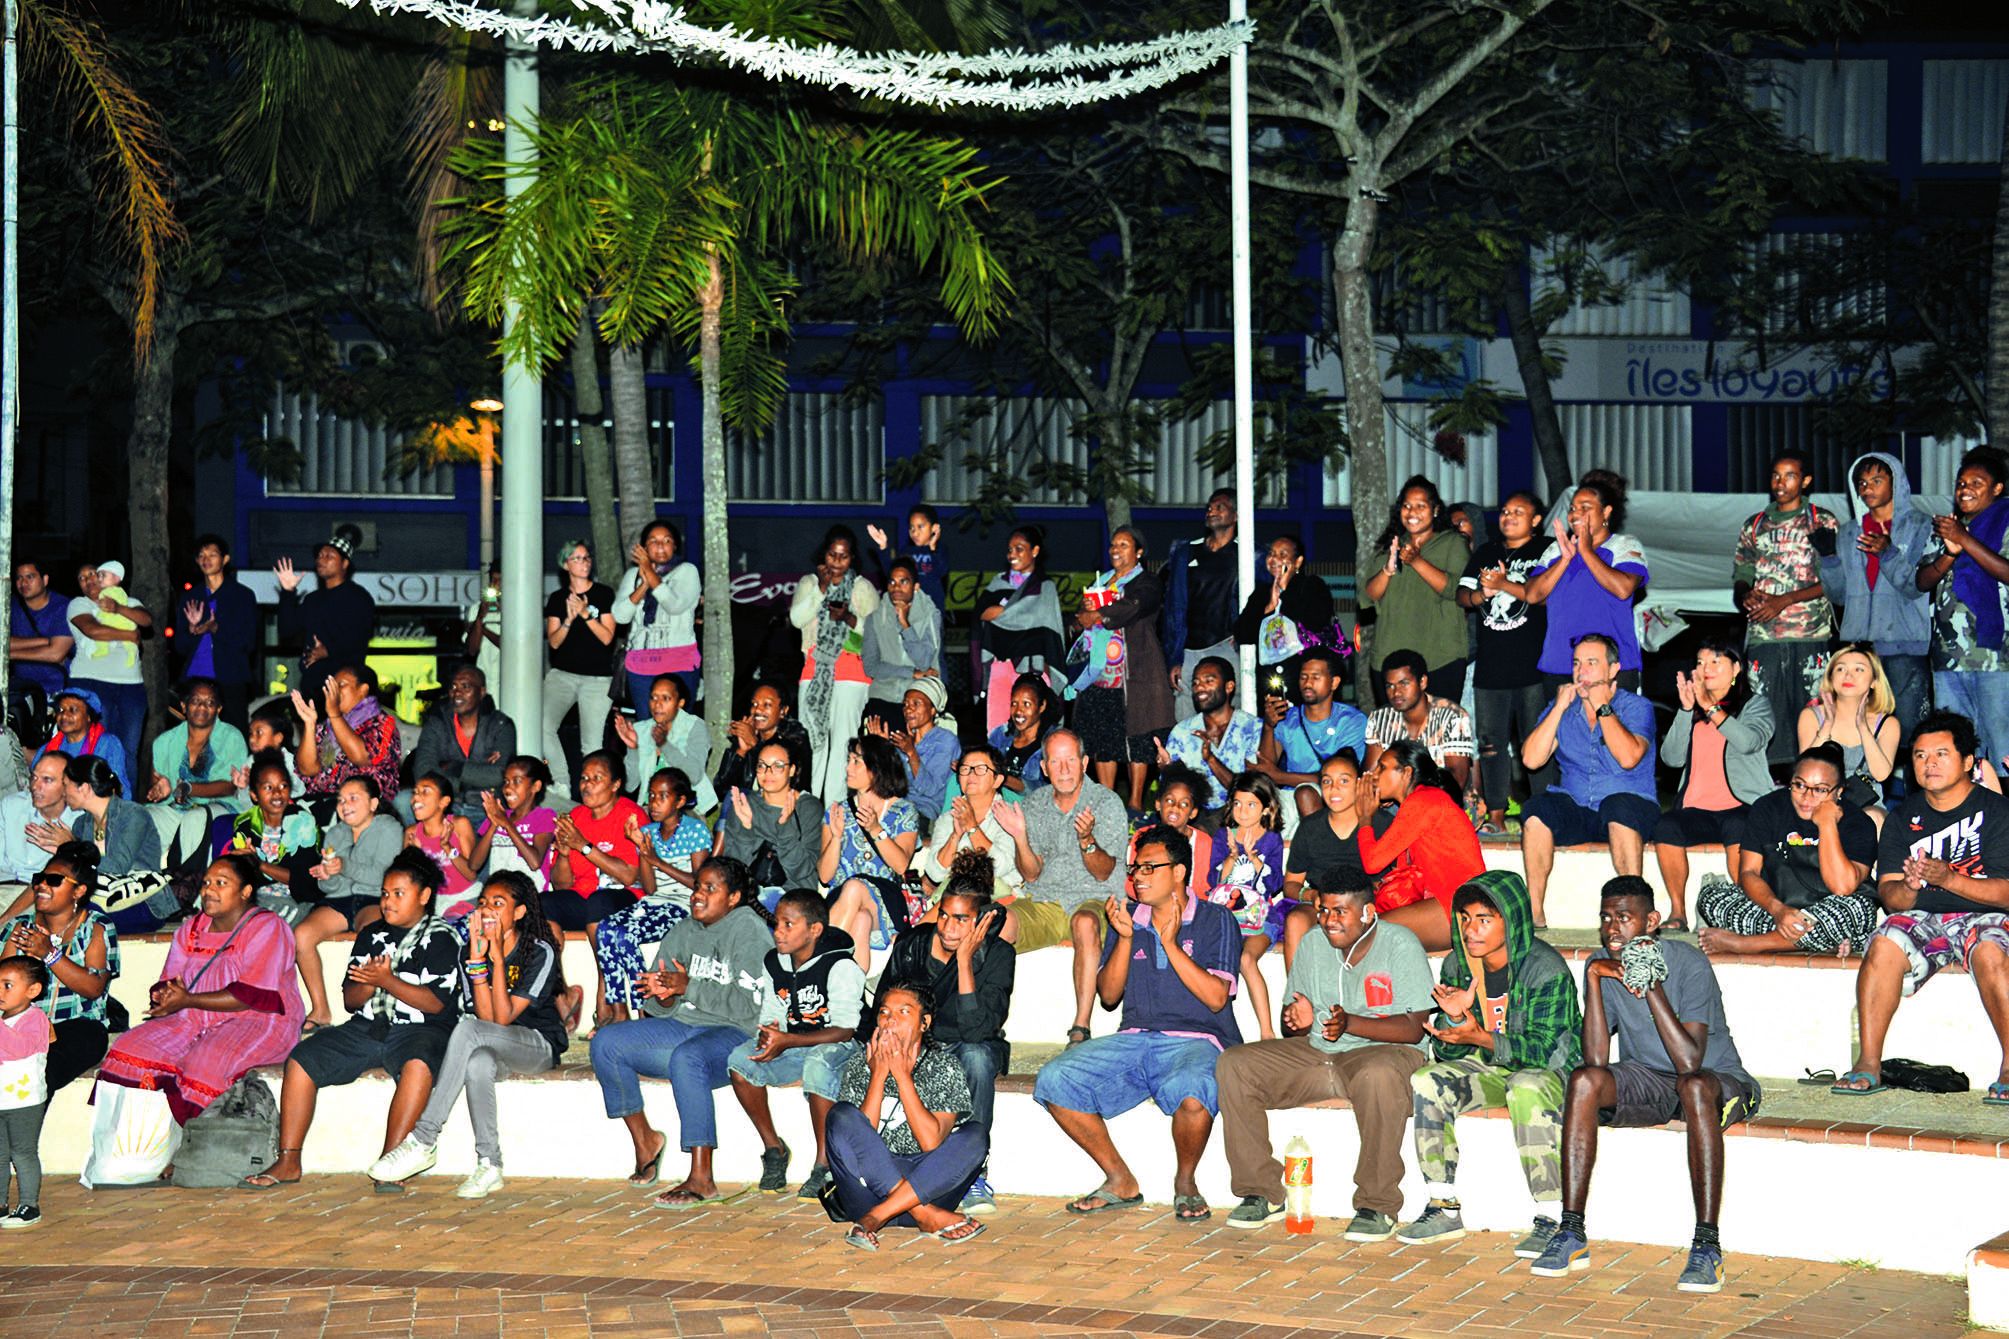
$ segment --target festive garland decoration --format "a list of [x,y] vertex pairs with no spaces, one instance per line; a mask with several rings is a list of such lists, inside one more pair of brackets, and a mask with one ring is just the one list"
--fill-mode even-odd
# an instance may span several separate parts
[[1039,53],[1010,50],[971,55],[947,53],[863,53],[831,45],[806,46],[780,39],[700,26],[687,21],[683,8],[656,0],[573,0],[575,7],[602,15],[612,27],[540,15],[508,13],[471,0],[340,0],[349,9],[365,3],[374,11],[412,14],[533,46],[567,47],[586,53],[613,51],[707,58],[772,79],[787,78],[891,100],[930,106],[962,105],[1024,110],[1067,107],[1131,96],[1210,68],[1253,37],[1254,22],[1243,20],[1214,28],[1141,41],[1092,47],[1061,45]]

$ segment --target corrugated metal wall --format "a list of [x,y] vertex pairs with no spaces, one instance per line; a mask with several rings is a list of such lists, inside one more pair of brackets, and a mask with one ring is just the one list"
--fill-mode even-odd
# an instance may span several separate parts
[[1923,62],[1921,154],[1923,163],[1997,163],[2001,157],[2005,99],[2009,99],[2009,60],[1927,60]]
[[1817,491],[1846,491],[1848,465],[1857,452],[1817,429],[1813,405],[1730,405],[1728,411],[1727,434],[1728,456],[1728,492],[1764,492],[1770,488],[1770,464],[1778,451],[1796,449],[1812,457]]
[[1686,491],[1692,488],[1693,416],[1691,407],[1680,405],[1575,403],[1558,405],[1558,414],[1569,459],[1578,476],[1592,467],[1617,471],[1634,490]]
[[[922,442],[942,445],[942,461],[923,479],[922,494],[930,502],[957,504],[967,502],[977,495],[982,471],[965,463],[972,450],[992,459],[1019,460],[1037,458],[1072,463],[1084,469],[1088,462],[1088,445],[1068,433],[1073,417],[1086,409],[1082,402],[1026,397],[921,396],[919,400]],[[1063,500],[1050,488],[1033,488],[1023,501],[1033,505],[1056,505]],[[989,415],[973,420],[962,434],[964,413],[976,406],[989,406]]]
[[727,440],[727,473],[729,493],[735,499],[755,501],[872,502],[883,500],[882,472],[885,450],[882,407],[879,401],[852,402],[837,394],[790,392],[773,424],[756,440],[731,431]]
[[400,456],[400,440],[391,432],[320,411],[317,396],[293,394],[277,387],[264,420],[264,436],[291,440],[303,456],[298,482],[266,481],[268,494],[366,495],[404,497],[451,497],[454,491],[452,467],[444,466],[413,473],[400,473],[393,469]]
[[1925,437],[1920,440],[1918,492],[1935,497],[1950,497],[1954,488],[1960,459],[1966,452],[1984,444],[1981,438],[1952,437],[1946,438]]
[[[1472,500],[1490,508],[1498,503],[1498,446],[1495,434],[1468,437],[1464,465],[1452,463],[1434,449],[1428,419],[1432,406],[1426,402],[1386,402],[1388,475],[1391,490],[1413,475],[1421,474],[1436,484],[1448,504]],[[1352,494],[1352,471],[1343,468],[1337,475],[1327,474],[1324,479],[1324,501],[1327,506],[1350,506]]]
[[[1768,234],[1762,243],[1768,255],[1783,262],[1778,274],[1775,300],[1766,308],[1765,321],[1769,333],[1793,333],[1842,321],[1881,319],[1887,297],[1875,256],[1859,249],[1853,256],[1844,255],[1853,239],[1842,233],[1793,232]],[[1804,285],[1798,277],[1799,272],[1818,275],[1814,285]],[[1874,246],[1872,239],[1853,238],[1856,247]],[[1835,256],[1831,265],[1822,265],[1823,254]]]
[[1814,150],[1831,155],[1880,162],[1887,158],[1886,138],[1887,62],[1882,60],[1777,60],[1761,63],[1761,73],[1754,82],[1751,96],[1754,107],[1777,109],[1784,131],[1807,141]]
[[[1636,274],[1628,258],[1602,259],[1601,264],[1614,281],[1629,285],[1624,302],[1612,305],[1574,306],[1548,332],[1557,336],[1641,336],[1688,337],[1693,326],[1688,295],[1657,282],[1653,276]],[[1553,254],[1545,248],[1530,257],[1535,299],[1539,300],[1562,287],[1553,272]]]
[[[545,383],[544,486],[548,499],[583,499],[585,493],[582,458],[578,438],[578,419],[569,386]],[[669,387],[651,387],[647,390],[649,419],[648,434],[652,449],[652,472],[658,501],[673,501],[675,422],[675,395]],[[604,424],[611,434],[611,418]]]

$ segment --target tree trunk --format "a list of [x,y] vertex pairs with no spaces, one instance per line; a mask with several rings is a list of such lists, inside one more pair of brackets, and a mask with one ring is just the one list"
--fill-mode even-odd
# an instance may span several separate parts
[[[1378,353],[1374,344],[1373,309],[1367,270],[1378,214],[1378,203],[1363,192],[1350,191],[1345,226],[1333,246],[1336,321],[1346,396],[1353,524],[1356,532],[1356,601],[1367,577],[1385,560],[1375,545],[1389,506],[1384,399]],[[1372,636],[1362,634],[1362,654],[1355,658],[1354,675],[1357,701],[1372,702]]]
[[2009,446],[2009,109],[2005,109],[2005,130],[1993,247],[1991,283],[1988,305],[1988,325],[1989,333],[1986,379],[1988,441],[1998,447]]
[[571,365],[585,493],[589,512],[589,532],[596,559],[596,576],[619,576],[625,553],[616,516],[613,463],[605,422],[605,408],[599,369],[598,342],[590,303],[571,345]]
[[1530,414],[1535,444],[1549,499],[1560,499],[1574,483],[1551,385],[1544,366],[1541,342],[1543,332],[1537,328],[1528,295],[1528,273],[1525,265],[1516,267],[1503,286],[1500,297],[1507,318],[1510,337]]
[[[128,521],[132,546],[127,560],[129,589],[154,612],[156,635],[140,642],[141,664],[148,703],[165,702],[169,671],[165,632],[178,608],[168,568],[169,463],[175,382],[174,368],[183,321],[182,305],[171,292],[164,292],[157,312],[154,339],[145,361],[135,369],[131,426],[128,439]],[[144,798],[150,778],[150,743],[155,722],[150,712],[139,757],[128,761],[136,798]]]
[[629,544],[639,542],[641,530],[655,518],[655,493],[648,440],[648,417],[644,346],[640,344],[610,347],[609,362],[613,409],[613,456],[620,503],[620,528]]
[[732,620],[732,580],[727,522],[727,477],[721,399],[721,337],[723,294],[722,272],[715,252],[708,256],[709,280],[700,294],[699,358],[701,382],[701,439],[703,482],[702,527],[702,580],[711,605],[705,611],[702,648],[705,716],[715,755],[723,747],[732,718],[735,671]]

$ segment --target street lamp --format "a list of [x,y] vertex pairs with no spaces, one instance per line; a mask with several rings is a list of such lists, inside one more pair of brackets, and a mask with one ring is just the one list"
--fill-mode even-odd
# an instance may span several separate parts
[[478,462],[480,483],[479,552],[481,576],[484,581],[492,569],[494,560],[494,469],[497,456],[496,441],[496,417],[502,413],[504,406],[500,398],[482,397],[470,401],[470,408],[479,415],[481,449]]

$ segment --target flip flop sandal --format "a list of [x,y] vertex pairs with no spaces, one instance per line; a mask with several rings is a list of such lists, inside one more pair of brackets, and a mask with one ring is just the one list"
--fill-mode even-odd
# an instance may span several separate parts
[[948,1245],[955,1246],[969,1242],[985,1230],[985,1225],[976,1219],[966,1215],[956,1222],[933,1234],[939,1240]]
[[1805,1076],[1795,1082],[1803,1086],[1831,1086],[1838,1082],[1838,1077],[1835,1071],[1825,1068],[1817,1070],[1811,1069],[1804,1070]]
[[1204,1197],[1197,1195],[1179,1195],[1174,1197],[1173,1206],[1177,1221],[1186,1222],[1196,1222],[1211,1218],[1211,1209]]
[[301,1036],[311,1035],[325,1027],[331,1027],[332,1023],[326,1024],[310,1020],[302,1024]]
[[1671,933],[1684,934],[1691,933],[1691,929],[1686,919],[1675,919],[1662,922],[1660,929],[1665,933]]
[[1999,1081],[1990,1083],[1982,1099],[1983,1105],[2002,1106],[2009,1106],[2009,1082]]
[[1086,1216],[1113,1211],[1140,1207],[1144,1201],[1142,1193],[1129,1197],[1118,1197],[1105,1188],[1099,1188],[1068,1203],[1065,1207],[1068,1213],[1078,1216]]
[[262,1192],[299,1184],[302,1178],[278,1179],[262,1171],[242,1179],[236,1183],[236,1188],[247,1191]]
[[[1832,1094],[1851,1097],[1860,1097],[1888,1090],[1879,1075],[1860,1070],[1845,1072],[1830,1089]],[[1860,1088],[1851,1086],[1856,1079],[1869,1080],[1869,1086]]]
[[878,1234],[853,1226],[843,1237],[844,1243],[857,1249],[869,1252],[876,1252],[879,1248]]
[[1091,1039],[1090,1028],[1078,1025],[1068,1028],[1066,1046],[1070,1048],[1075,1045]]
[[692,1193],[673,1190],[657,1195],[652,1201],[653,1206],[659,1209],[675,1211],[683,1211],[714,1204],[723,1204],[737,1197],[720,1191],[706,1197],[672,1198],[677,1195],[688,1195]]
[[665,1139],[664,1150],[660,1150],[655,1156],[639,1166],[627,1179],[629,1185],[639,1188],[645,1188],[656,1184],[660,1177],[660,1164],[668,1143]]

